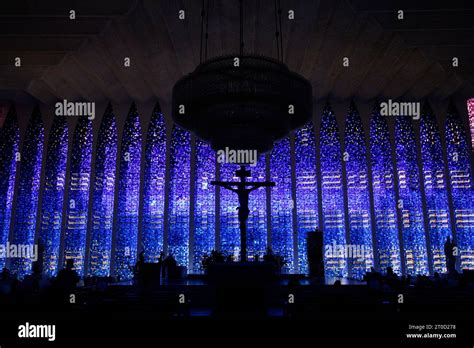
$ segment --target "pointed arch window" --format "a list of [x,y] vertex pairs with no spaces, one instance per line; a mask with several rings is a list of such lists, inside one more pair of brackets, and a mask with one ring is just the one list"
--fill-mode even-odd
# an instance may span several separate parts
[[43,273],[49,276],[54,276],[58,271],[63,214],[63,208],[66,178],[66,170],[68,151],[68,131],[67,118],[60,116],[55,116],[48,140],[47,151],[45,175],[45,182],[43,191],[41,221],[40,229],[39,242],[43,249]]
[[334,252],[324,257],[325,271],[326,276],[331,277],[340,277],[347,276],[347,262],[345,257],[338,254],[333,246],[346,246],[346,241],[343,179],[341,146],[337,122],[334,113],[328,104],[323,111],[321,123],[320,137],[321,165],[321,194],[322,198],[323,244]]
[[435,117],[429,105],[425,104],[422,114],[420,124],[421,150],[421,155],[423,170],[423,176],[425,192],[428,224],[430,239],[433,267],[433,272],[446,273],[446,263],[444,251],[444,245],[448,237],[452,237],[448,201],[443,150],[441,142],[441,138]]
[[163,251],[164,225],[165,193],[166,157],[166,130],[164,116],[161,111],[160,107],[157,103],[153,111],[147,134],[147,141],[145,151],[145,162],[143,212],[142,243],[146,262],[157,262],[161,252]]
[[173,126],[170,150],[170,171],[169,194],[168,220],[169,224],[168,229],[168,251],[176,260],[179,266],[188,266],[189,256],[190,211],[190,178],[191,140],[189,132],[175,126]]
[[90,242],[89,273],[93,276],[104,277],[110,275],[111,256],[114,213],[114,206],[116,175],[117,145],[117,130],[116,119],[110,104],[109,104],[102,118],[98,135],[95,162],[95,176],[93,188],[93,210],[91,216],[91,235]]
[[316,141],[314,131],[313,124],[309,123],[295,133],[295,151],[296,195],[298,252],[297,258],[298,272],[303,273],[307,273],[308,269],[306,233],[314,231],[319,227],[319,219],[318,204],[319,198],[318,193],[316,161]]
[[[36,106],[28,124],[21,150],[21,159],[18,186],[16,211],[12,242],[12,244],[34,246],[38,211],[38,200],[40,188],[40,180],[43,154],[44,130],[39,108]],[[22,278],[31,272],[32,258],[14,258],[12,264],[13,272]]]
[[401,274],[400,244],[399,240],[397,215],[393,164],[392,159],[392,146],[390,140],[390,135],[386,120],[380,113],[378,109],[373,111],[370,126],[370,141],[372,176],[372,185],[374,205],[375,227],[380,268],[384,271],[387,267],[391,267],[395,273]]
[[115,253],[115,273],[122,279],[131,279],[133,276],[133,268],[137,259],[137,250],[139,221],[140,187],[142,134],[139,115],[136,108],[135,104],[132,104],[125,123],[122,138],[119,161],[120,161],[120,167],[118,191],[118,200],[117,223]]
[[211,181],[215,180],[216,168],[216,161],[215,154],[210,145],[198,139],[196,142],[195,161],[194,204],[194,232],[193,259],[192,272],[203,272],[201,261],[204,254],[209,254],[215,247],[215,240],[216,226],[215,221],[216,189],[214,185],[211,185]]
[[417,147],[412,122],[410,117],[402,116],[398,116],[395,122],[395,142],[398,182],[399,198],[400,199],[399,208],[401,213],[402,231],[404,250],[406,272],[411,275],[424,274],[428,274],[428,262],[422,200],[420,189],[420,173],[418,165]]
[[348,207],[349,236],[351,245],[360,248],[362,254],[361,258],[351,258],[351,264],[352,276],[358,279],[362,279],[366,272],[370,271],[374,264],[373,251],[372,226],[367,161],[367,150],[364,131],[362,121],[359,113],[354,103],[352,102],[346,119],[345,128],[345,139],[344,143],[345,149],[344,155],[345,161]]
[[[9,236],[12,214],[13,201],[15,182],[19,157],[19,130],[17,122],[17,117],[15,108],[12,104],[8,112],[4,123],[0,130],[0,245],[6,245]],[[6,259],[2,256],[0,259],[0,269],[5,268]]]
[[74,267],[80,276],[84,275],[86,239],[88,222],[90,179],[93,135],[92,122],[88,117],[79,117],[76,124],[73,139],[68,190],[67,206],[66,227],[64,239],[64,262],[71,258],[74,263]]

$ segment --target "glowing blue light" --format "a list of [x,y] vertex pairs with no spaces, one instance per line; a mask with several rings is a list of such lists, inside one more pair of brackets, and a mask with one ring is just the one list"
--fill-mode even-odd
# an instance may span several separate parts
[[384,271],[387,267],[391,267],[395,273],[401,274],[400,246],[399,241],[395,192],[392,156],[392,148],[390,140],[390,136],[386,120],[382,115],[381,117],[379,110],[374,110],[370,124],[370,139],[372,174],[372,182],[374,205],[375,225],[380,268]]
[[[44,129],[39,108],[36,106],[29,123],[26,132],[21,153],[21,157],[17,198],[17,202],[12,244],[33,246],[35,241],[35,237],[38,208],[38,201],[40,185],[41,163],[42,163],[44,136]],[[13,258],[12,270],[21,278],[31,272],[32,258],[22,258]]]
[[[266,203],[267,201],[266,188],[259,188],[259,189],[252,191],[249,196],[249,207],[250,213],[247,222],[247,258],[249,261],[254,260],[257,255],[261,260],[267,249],[267,208]],[[252,173],[248,181],[256,181],[260,182],[266,180],[266,163],[265,156],[261,155],[255,166],[246,167]]]
[[110,104],[109,104],[102,119],[98,135],[95,163],[95,180],[93,188],[93,204],[91,234],[90,247],[89,272],[91,276],[109,276],[110,272],[114,211],[114,205],[116,174],[117,148],[117,129],[116,120]]
[[120,170],[118,196],[117,225],[117,234],[114,259],[115,263],[115,273],[122,279],[131,279],[133,276],[133,267],[135,266],[137,255],[138,232],[139,220],[139,205],[141,157],[141,130],[140,119],[135,104],[132,104],[125,123],[121,146],[120,157]]
[[[240,231],[238,217],[238,212],[236,209],[239,205],[237,196],[234,192],[220,187],[220,249],[223,254],[228,255],[232,255],[235,260],[239,259],[240,255]],[[226,163],[220,165],[220,181],[238,181],[238,178],[234,178],[235,172],[239,169],[238,165]]]
[[422,205],[422,199],[420,189],[420,175],[418,166],[417,153],[414,131],[412,126],[411,117],[400,116],[396,118],[395,129],[395,138],[398,182],[399,184],[399,202],[398,207],[400,210],[402,218],[402,230],[405,260],[406,272],[411,275],[422,274],[428,274],[428,267],[426,241],[424,226],[424,219]]
[[444,250],[444,245],[448,236],[451,236],[451,229],[446,184],[446,180],[444,172],[444,166],[443,151],[438,127],[436,121],[429,105],[426,103],[422,113],[420,126],[421,148],[421,154],[423,169],[423,175],[426,199],[431,247],[433,267],[433,271],[442,273],[446,271],[446,264]]
[[363,253],[362,257],[355,257],[353,254],[350,260],[352,277],[358,279],[362,279],[365,274],[374,265],[373,254],[372,231],[370,207],[370,201],[367,164],[367,152],[364,131],[360,115],[352,102],[346,119],[345,128],[345,148],[344,159],[346,169],[347,185],[348,213],[350,240],[351,247],[360,247]]
[[164,226],[165,181],[166,169],[166,130],[164,118],[158,103],[153,112],[151,120],[149,125],[145,153],[144,197],[143,202],[143,207],[142,240],[145,259],[146,262],[158,262],[159,255],[163,250]]
[[169,194],[169,205],[168,218],[169,222],[168,231],[168,251],[176,260],[179,265],[184,266],[188,266],[189,253],[190,209],[190,160],[191,156],[190,133],[177,127],[173,127],[170,151],[170,171]]
[[295,162],[296,184],[296,197],[298,244],[298,273],[308,273],[307,249],[306,236],[307,232],[315,231],[319,227],[318,204],[318,195],[316,161],[316,141],[312,123],[309,123],[295,133]]
[[[335,251],[333,245],[346,246],[344,198],[341,147],[337,122],[334,114],[329,105],[324,108],[321,123],[320,143],[321,159],[321,174],[323,237],[323,243],[325,247],[325,253],[324,261],[325,267],[325,273],[327,277],[340,277],[347,276],[347,263],[345,255],[338,255]],[[329,256],[326,253],[329,248],[332,252]]]
[[474,269],[474,187],[471,164],[469,154],[469,146],[467,142],[467,135],[459,115],[453,104],[448,111],[446,123],[446,127],[447,157],[454,213],[454,219],[457,243],[460,253],[460,263],[462,269]]
[[66,168],[68,152],[68,129],[66,117],[56,116],[53,122],[52,128],[49,136],[46,163],[45,183],[42,200],[42,210],[39,243],[44,248],[43,259],[43,272],[48,276],[54,276],[58,271],[63,214],[63,207],[66,178]]
[[[9,235],[11,220],[15,181],[17,168],[17,156],[19,153],[19,132],[16,113],[14,106],[12,105],[7,115],[5,122],[0,130],[0,245],[6,245]],[[5,258],[2,254],[0,258],[0,269],[5,268]]]
[[215,210],[216,188],[209,183],[215,179],[216,171],[216,161],[215,154],[210,145],[200,140],[196,140],[195,164],[194,171],[195,171],[194,194],[194,236],[192,272],[202,272],[201,260],[204,254],[209,254],[215,247],[215,235],[216,231],[215,220]]
[[68,259],[73,259],[75,268],[80,276],[84,275],[86,238],[89,206],[89,195],[93,133],[92,122],[86,117],[79,117],[75,128],[73,140],[68,191],[66,230],[64,238],[64,262]]
[[270,155],[270,179],[275,182],[275,186],[271,190],[271,246],[274,253],[284,257],[286,264],[283,271],[294,272],[294,266],[293,223],[293,210],[295,206],[292,195],[291,161],[290,150],[290,142],[289,138],[285,138],[274,145],[274,147]]

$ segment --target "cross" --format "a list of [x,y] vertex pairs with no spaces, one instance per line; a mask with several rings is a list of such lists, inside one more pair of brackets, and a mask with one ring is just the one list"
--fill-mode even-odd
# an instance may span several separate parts
[[261,187],[271,187],[276,186],[274,182],[267,181],[263,182],[247,182],[246,179],[251,176],[250,170],[246,170],[245,166],[241,165],[239,170],[236,171],[236,176],[241,180],[238,182],[212,181],[211,184],[222,187],[231,191],[237,193],[239,201],[238,214],[240,228],[241,246],[240,250],[241,256],[241,262],[247,262],[246,227],[246,221],[250,213],[248,205],[249,201],[249,193]]

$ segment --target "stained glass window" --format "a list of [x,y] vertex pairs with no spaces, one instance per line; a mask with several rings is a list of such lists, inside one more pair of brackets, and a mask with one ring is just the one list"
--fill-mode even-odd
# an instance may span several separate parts
[[164,226],[165,181],[166,169],[166,131],[164,117],[158,104],[157,104],[152,115],[148,130],[145,154],[144,196],[143,203],[143,213],[142,240],[146,262],[158,262],[159,255],[163,250]]
[[[238,211],[235,209],[239,206],[237,194],[229,190],[220,187],[220,250],[225,255],[231,255],[236,260],[238,260],[240,256],[240,231],[238,217]],[[235,176],[235,172],[239,169],[239,165],[227,163],[222,163],[220,167],[220,181],[238,181],[239,179]]]
[[73,259],[75,268],[79,275],[83,277],[85,264],[84,264],[88,215],[89,207],[89,198],[91,163],[93,134],[92,123],[87,117],[78,117],[77,123],[75,129],[73,139],[70,169],[70,174],[68,191],[67,212],[67,221],[64,242],[64,260]]
[[411,275],[422,274],[428,274],[428,264],[422,200],[420,189],[420,174],[418,163],[417,148],[411,118],[406,116],[400,116],[396,118],[395,127],[395,139],[399,196],[398,208],[401,213],[403,245],[404,245],[405,264],[406,272]]
[[[35,107],[26,131],[21,151],[21,157],[19,177],[17,197],[17,203],[12,244],[27,246],[31,247],[34,245],[38,210],[38,202],[43,151],[44,135],[44,130],[39,107]],[[12,270],[21,278],[31,272],[32,261],[32,257],[26,258],[13,258]]]
[[215,154],[210,145],[200,140],[196,140],[195,165],[195,169],[194,198],[195,202],[194,207],[194,232],[193,259],[192,272],[202,272],[201,260],[205,253],[209,255],[215,247],[215,236],[216,230],[215,217],[215,201],[216,197],[215,192],[217,188],[209,183],[215,179],[216,169],[216,163]]
[[349,229],[351,250],[355,251],[358,255],[351,255],[350,259],[352,276],[360,280],[364,275],[374,265],[373,254],[372,231],[370,207],[370,201],[367,164],[367,150],[364,131],[360,115],[353,102],[351,103],[345,126],[345,144],[344,161],[346,170],[347,184],[348,213]]
[[392,149],[387,122],[385,117],[381,115],[378,109],[373,112],[370,124],[370,140],[372,175],[372,184],[374,204],[375,225],[380,268],[384,271],[387,267],[391,267],[395,273],[401,274],[400,247],[398,229],[394,176],[392,157]]
[[312,122],[295,132],[295,154],[296,194],[297,223],[298,253],[298,273],[308,273],[306,233],[314,231],[319,227],[318,204],[318,194],[316,160],[316,141]]
[[459,114],[452,103],[449,108],[446,123],[446,129],[447,157],[451,190],[454,212],[454,219],[457,243],[460,253],[460,263],[462,269],[474,269],[474,185],[472,175],[472,171],[469,153],[469,146],[467,140],[467,135],[464,129]]
[[292,195],[291,160],[290,151],[290,142],[289,138],[285,138],[274,145],[274,147],[270,155],[270,179],[275,183],[275,187],[271,188],[271,246],[274,253],[284,257],[286,263],[284,270],[290,272],[294,272],[294,267],[293,224],[293,210],[295,207]]
[[122,279],[131,279],[133,276],[133,268],[136,262],[138,238],[140,193],[141,143],[141,130],[140,119],[135,104],[132,104],[126,119],[123,133],[119,159],[120,163],[120,168],[118,192],[117,230],[114,260],[115,262],[115,273]]
[[95,179],[93,189],[93,204],[90,245],[89,273],[93,276],[109,276],[110,272],[114,215],[114,205],[116,174],[117,148],[117,130],[116,119],[110,104],[109,103],[101,121],[98,135],[95,162]]
[[[19,132],[15,107],[12,105],[9,110],[5,121],[2,128],[0,128],[0,245],[6,245],[9,235],[11,220],[15,181],[16,175],[19,152]],[[5,258],[0,256],[0,269],[5,268]]]
[[433,259],[433,271],[442,273],[446,272],[446,264],[444,250],[444,245],[448,237],[452,237],[449,212],[446,181],[444,170],[443,148],[442,148],[440,135],[436,120],[430,106],[426,103],[422,112],[420,127],[421,145],[421,154],[423,169],[423,177],[425,190],[428,221],[432,255]]
[[343,175],[342,168],[342,157],[339,133],[337,122],[334,113],[328,104],[323,111],[321,123],[320,140],[321,182],[323,234],[325,274],[329,277],[340,277],[347,276],[347,264],[345,254],[341,255],[337,253],[337,249],[346,245],[344,202]]
[[168,253],[174,257],[179,265],[188,267],[189,253],[190,209],[190,162],[191,154],[190,133],[175,126],[172,131],[172,136],[170,150],[170,171],[169,194],[169,205],[168,218],[169,222],[168,233]]
[[[247,259],[251,261],[258,255],[259,259],[261,260],[266,251],[267,245],[267,197],[265,188],[259,188],[259,189],[252,191],[249,196],[249,207],[250,213],[247,222]],[[265,155],[261,155],[255,166],[248,166],[247,168],[252,173],[248,181],[259,182],[266,180],[266,162]],[[237,199],[237,195],[234,192],[234,195]]]
[[43,258],[43,273],[49,276],[54,276],[58,271],[60,248],[63,214],[63,208],[66,178],[66,168],[68,152],[68,129],[66,116],[55,116],[48,140],[47,151],[45,175],[45,181],[42,200],[42,210],[40,230],[39,243],[44,249]]

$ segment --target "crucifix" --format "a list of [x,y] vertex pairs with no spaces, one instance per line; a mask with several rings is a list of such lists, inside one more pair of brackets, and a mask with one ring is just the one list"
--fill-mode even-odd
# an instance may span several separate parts
[[241,256],[241,262],[247,262],[247,247],[246,242],[247,238],[246,231],[246,221],[250,212],[248,204],[249,202],[249,193],[261,187],[271,187],[276,186],[274,182],[267,181],[263,182],[247,182],[246,179],[251,176],[250,170],[246,170],[244,165],[241,165],[239,170],[236,171],[236,176],[240,178],[239,182],[212,181],[211,184],[222,187],[231,191],[237,193],[239,201],[238,216],[240,228],[241,246],[240,250]]

